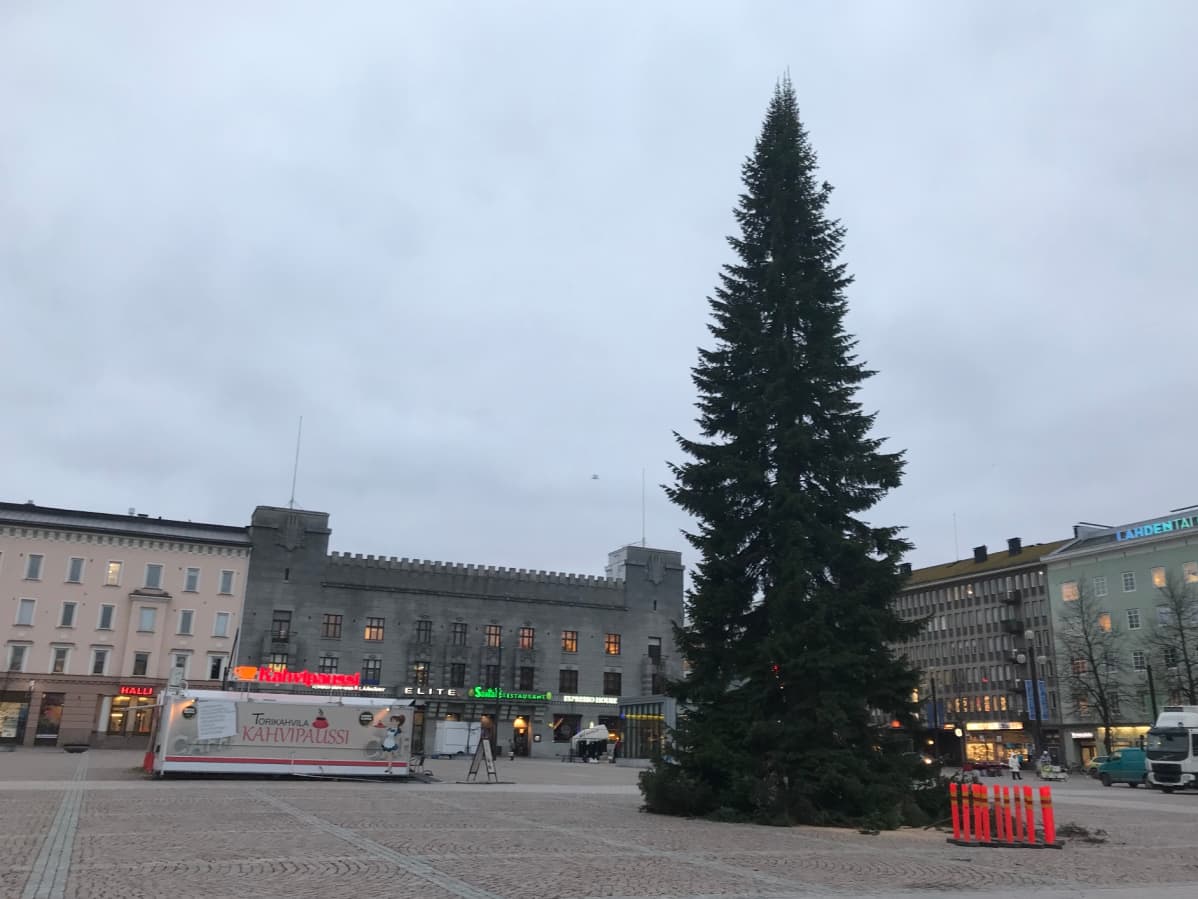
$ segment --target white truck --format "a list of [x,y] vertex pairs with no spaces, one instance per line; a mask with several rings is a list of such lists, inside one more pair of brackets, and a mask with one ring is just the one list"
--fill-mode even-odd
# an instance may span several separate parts
[[[432,749],[427,754],[433,758],[442,758],[473,754],[481,738],[481,723],[475,722],[445,721],[437,720],[432,729]],[[426,749],[429,744],[426,736]],[[430,723],[426,720],[426,726]]]
[[381,697],[357,697],[208,690],[168,690],[161,692],[154,716],[150,746],[144,761],[145,770],[158,776],[176,773],[250,773],[294,775],[405,777],[409,774],[413,726],[412,701]]
[[1150,784],[1169,794],[1178,789],[1198,788],[1198,705],[1164,706],[1155,724],[1148,732],[1146,750],[1149,768],[1148,777]]

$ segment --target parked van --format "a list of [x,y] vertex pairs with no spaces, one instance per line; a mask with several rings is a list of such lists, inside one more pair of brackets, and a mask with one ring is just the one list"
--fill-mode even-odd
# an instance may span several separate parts
[[1132,789],[1142,784],[1147,785],[1147,757],[1143,750],[1135,748],[1116,749],[1104,762],[1097,766],[1098,778],[1104,786],[1110,786],[1114,783],[1127,783]]

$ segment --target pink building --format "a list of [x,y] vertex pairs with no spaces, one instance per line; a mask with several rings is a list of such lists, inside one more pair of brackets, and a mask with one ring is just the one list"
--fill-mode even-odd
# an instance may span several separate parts
[[117,515],[0,502],[0,663],[0,743],[142,747],[150,728],[156,694],[177,668],[189,686],[218,687],[229,663],[240,622],[250,547],[247,528],[166,520],[135,514]]

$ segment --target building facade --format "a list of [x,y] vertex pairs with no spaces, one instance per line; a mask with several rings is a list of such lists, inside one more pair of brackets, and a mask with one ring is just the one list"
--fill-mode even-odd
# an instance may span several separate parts
[[0,678],[0,742],[53,745],[84,742],[94,746],[141,746],[149,732],[155,695],[177,668],[193,686],[217,686],[231,657],[248,568],[250,543],[246,528],[165,520],[136,514],[120,515],[40,507],[33,504],[0,503],[0,618],[4,623],[4,670]]
[[680,553],[629,545],[610,554],[605,577],[334,553],[329,553],[329,514],[261,506],[253,514],[247,600],[237,658],[247,668],[319,674],[358,674],[362,688],[374,688],[422,703],[417,720],[427,744],[437,721],[480,721],[503,752],[547,757],[568,752],[570,737],[580,729],[600,723],[621,733],[620,698],[661,693],[662,680],[682,675],[672,635],[683,614],[683,570]]
[[[1066,747],[1070,761],[1082,761],[1105,752],[1100,715],[1086,686],[1095,675],[1084,652],[1065,636],[1079,628],[1083,614],[1105,634],[1102,667],[1114,697],[1112,749],[1138,745],[1162,705],[1188,702],[1182,653],[1167,632],[1174,609],[1180,607],[1198,617],[1198,509],[1186,509],[1145,520],[1114,526],[1077,524],[1074,538],[1046,557],[1048,585],[1057,647],[1057,666],[1063,677]],[[1194,621],[1189,636],[1198,638],[1198,621]]]
[[924,675],[918,698],[921,710],[923,750],[945,756],[950,761],[1004,761],[1015,751],[1026,759],[1046,749],[1060,756],[1059,697],[1057,690],[1044,557],[1066,541],[1024,546],[1019,538],[1011,538],[1005,551],[991,554],[986,546],[975,547],[972,558],[915,570],[906,569],[907,581],[895,604],[902,619],[926,621],[926,629],[899,649]]

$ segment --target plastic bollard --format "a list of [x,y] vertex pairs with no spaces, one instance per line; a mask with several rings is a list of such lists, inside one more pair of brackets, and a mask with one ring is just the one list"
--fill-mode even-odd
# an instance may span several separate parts
[[953,840],[961,840],[961,832],[959,800],[959,795],[958,784],[955,782],[950,782],[949,786],[950,804],[952,822]]
[[1031,786],[1026,786],[1023,788],[1024,794],[1024,803],[1026,818],[1026,830],[1025,834],[1026,842],[1030,844],[1036,844],[1035,817],[1035,811],[1033,797],[1033,790]]
[[1055,819],[1052,805],[1051,788],[1043,785],[1040,789],[1040,797],[1041,817],[1044,834],[1045,843],[1049,845],[1055,845]]
[[1002,811],[1002,794],[1000,785],[993,786],[993,804],[992,802],[994,825],[994,838],[995,842],[1003,842],[1005,838],[1004,831],[1004,817]]
[[973,810],[974,810],[973,823],[974,840],[979,843],[984,841],[983,824],[984,791],[979,790],[980,784],[973,784],[972,788]]
[[1003,787],[1003,802],[1004,826],[1006,833],[1006,840],[1009,846],[1015,842],[1015,835],[1013,830],[1012,813],[1012,807],[1009,787]]
[[971,841],[971,829],[972,799],[970,786],[966,784],[961,784],[961,807],[962,829],[962,839],[966,842]]
[[992,842],[992,834],[991,811],[988,791],[984,785],[980,785],[979,792],[982,807],[983,841],[988,844]]
[[1014,817],[1016,840],[1021,843],[1024,842],[1023,833],[1022,801],[1020,787],[1014,787]]

